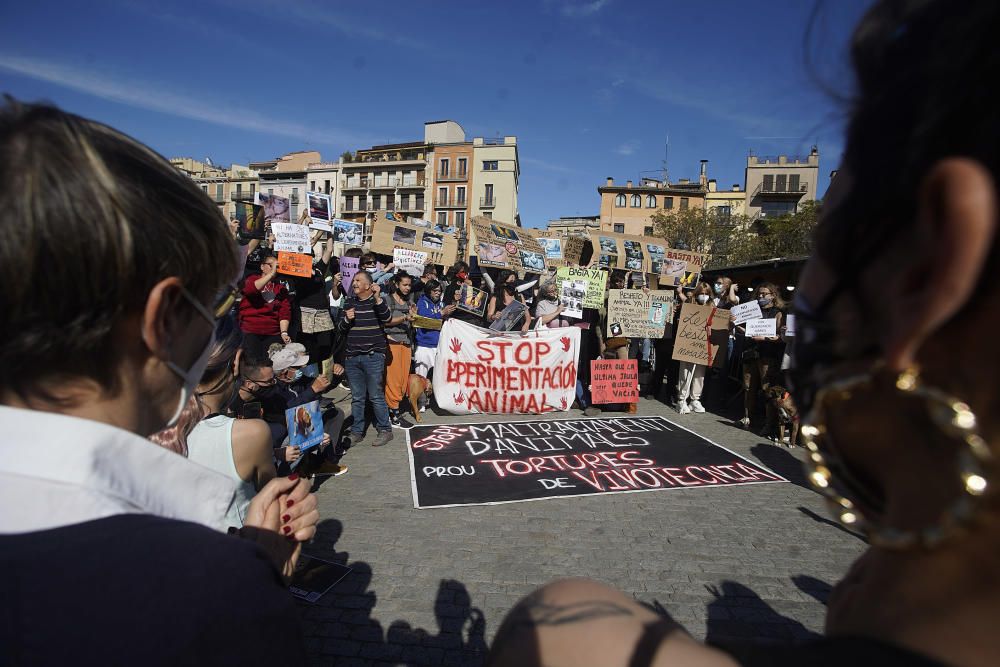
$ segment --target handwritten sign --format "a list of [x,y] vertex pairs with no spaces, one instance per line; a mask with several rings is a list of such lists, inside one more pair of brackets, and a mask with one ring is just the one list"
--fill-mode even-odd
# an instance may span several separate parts
[[283,252],[279,251],[277,271],[279,273],[301,277],[308,277],[312,276],[312,256],[303,253]]
[[541,330],[524,333],[491,331],[454,319],[447,319],[442,327],[434,371],[434,394],[439,407],[454,414],[536,414],[568,410],[575,397],[577,361],[581,330],[575,327]]
[[728,344],[730,312],[711,306],[704,306],[684,302],[677,324],[677,330],[672,359],[708,366],[724,367]]
[[666,326],[672,322],[674,309],[674,292],[666,290],[658,290],[647,293],[642,290],[609,290],[607,323],[609,337],[651,338],[658,339],[664,336]]
[[426,221],[418,219],[419,224],[407,220],[399,213],[387,211],[378,211],[375,215],[375,221],[372,228],[371,251],[388,255],[393,254],[396,247],[427,253],[427,263],[449,266],[454,264],[458,255],[458,243],[453,228],[428,227]]
[[688,251],[666,248],[660,274],[659,286],[688,287],[694,287],[697,283],[704,265],[708,258],[705,254]]
[[404,248],[395,248],[393,251],[393,262],[397,268],[416,278],[422,276],[423,272],[428,256],[427,252],[412,250]]
[[776,318],[760,318],[747,321],[745,325],[746,331],[746,336],[751,337],[761,336],[766,337],[777,337]]
[[608,272],[597,268],[592,269],[569,267],[559,267],[556,274],[557,288],[557,293],[562,293],[562,285],[566,280],[587,282],[587,290],[583,302],[582,307],[598,309],[604,305],[608,276]]
[[[406,431],[415,508],[501,503],[600,494],[786,482],[783,477],[661,417],[625,417],[614,419],[548,419],[543,421],[421,425]],[[435,396],[439,392],[435,373]]]
[[289,223],[271,223],[271,229],[275,236],[275,240],[274,249],[280,252],[311,253],[310,235],[310,231],[308,226]]
[[739,325],[753,319],[758,319],[762,317],[762,312],[756,299],[748,302],[734,306],[730,310],[732,320],[734,325]]
[[354,277],[359,270],[359,265],[360,259],[351,257],[341,257],[339,261],[342,284],[345,292],[349,295],[353,294],[353,288],[352,283]]
[[592,402],[596,404],[627,403],[638,403],[639,397],[638,361],[634,359],[622,360],[591,360],[591,382],[590,389]]

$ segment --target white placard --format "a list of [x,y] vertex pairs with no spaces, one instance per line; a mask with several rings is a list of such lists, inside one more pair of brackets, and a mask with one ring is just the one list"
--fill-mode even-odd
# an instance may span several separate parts
[[402,248],[395,248],[393,251],[393,262],[397,268],[416,278],[421,278],[429,253]]
[[560,296],[560,302],[563,306],[562,315],[568,317],[579,318],[583,318],[582,308],[584,299],[588,289],[588,281],[582,280],[580,281],[564,281],[562,285],[562,290]]
[[275,236],[275,242],[274,249],[280,252],[295,252],[299,253],[312,254],[310,239],[309,226],[289,223],[272,223],[271,228]]
[[786,328],[785,337],[795,337],[795,314],[789,314],[785,316]]
[[759,318],[750,320],[746,322],[746,336],[749,337],[777,337],[776,318]]
[[762,312],[758,302],[753,300],[748,302],[734,306],[730,310],[732,321],[734,325],[739,325],[750,320],[762,318]]
[[325,231],[332,231],[332,204],[330,195],[318,192],[306,191],[306,198],[308,214],[311,221],[310,227],[314,229],[321,229]]

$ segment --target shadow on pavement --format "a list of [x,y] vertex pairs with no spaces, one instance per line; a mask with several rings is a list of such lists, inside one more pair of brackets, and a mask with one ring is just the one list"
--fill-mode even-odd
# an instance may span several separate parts
[[806,575],[796,575],[791,578],[793,582],[800,591],[809,595],[824,605],[827,605],[829,598],[832,592],[832,586],[825,582],[816,578]]
[[797,485],[808,490],[813,490],[807,479],[802,462],[789,451],[780,445],[763,443],[752,446],[751,452],[762,464]]
[[705,643],[724,646],[746,644],[775,643],[785,644],[801,642],[821,637],[796,621],[784,616],[776,611],[756,593],[747,586],[731,581],[724,581],[720,587],[705,586],[716,598],[708,604]]
[[822,523],[837,529],[844,533],[856,538],[866,543],[869,542],[863,534],[853,531],[845,527],[836,521],[822,516],[800,505],[797,509],[806,516],[817,522]]
[[353,571],[314,604],[299,602],[307,653],[315,661],[329,660],[335,664],[352,660],[381,661],[405,665],[483,665],[488,648],[485,640],[486,620],[482,611],[472,605],[471,597],[465,585],[455,580],[441,580],[434,603],[434,611],[438,628],[437,632],[412,627],[408,621],[394,620],[385,631],[382,624],[373,614],[377,601],[377,592],[371,589],[373,574],[370,564],[360,561],[350,561],[348,552],[336,552],[336,543],[343,531],[343,524],[337,520],[325,520],[319,524],[316,537],[309,550],[310,555],[351,567]]

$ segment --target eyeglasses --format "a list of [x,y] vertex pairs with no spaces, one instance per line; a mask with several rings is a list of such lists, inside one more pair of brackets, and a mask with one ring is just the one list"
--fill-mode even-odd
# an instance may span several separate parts
[[265,387],[275,386],[277,383],[277,378],[272,378],[267,381],[258,381],[243,375],[243,379],[248,382],[258,386]]
[[235,302],[239,294],[239,290],[235,285],[229,284],[222,288],[213,303],[211,311],[203,304],[189,291],[182,286],[181,291],[182,296],[187,300],[198,313],[214,326],[218,320],[225,316],[230,310]]

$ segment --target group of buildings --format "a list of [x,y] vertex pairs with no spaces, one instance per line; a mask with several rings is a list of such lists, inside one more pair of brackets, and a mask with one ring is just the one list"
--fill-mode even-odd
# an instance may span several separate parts
[[[306,205],[305,191],[321,192],[330,195],[336,218],[360,222],[371,220],[377,210],[393,211],[456,229],[464,236],[467,222],[477,215],[521,226],[518,204],[520,169],[516,136],[466,139],[464,129],[452,120],[425,122],[423,141],[372,146],[343,154],[337,162],[323,161],[319,151],[298,151],[270,160],[225,168],[188,158],[172,158],[171,163],[194,179],[217,204],[228,219],[235,215],[235,202],[252,200],[256,191],[290,198],[293,221]],[[720,190],[716,180],[708,178],[708,160],[701,161],[698,179],[669,180],[648,178],[617,184],[611,176],[597,190],[601,201],[598,216],[565,217],[547,222],[549,230],[567,236],[599,230],[647,237],[653,234],[653,215],[663,211],[708,210],[724,219],[738,214],[754,219],[796,212],[801,204],[817,198],[819,152],[815,146],[807,156],[747,157],[744,183]]]

